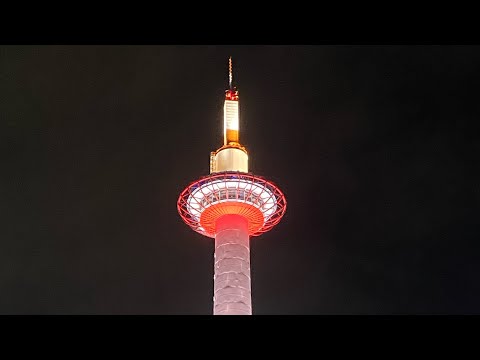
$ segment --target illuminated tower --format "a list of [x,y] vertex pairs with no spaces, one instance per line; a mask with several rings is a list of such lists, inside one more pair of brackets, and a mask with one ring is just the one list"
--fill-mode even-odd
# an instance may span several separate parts
[[232,62],[229,58],[229,87],[226,91],[224,109],[224,145],[210,154],[210,174],[192,183],[180,194],[177,205],[180,216],[196,232],[215,239],[214,292],[214,315],[252,315],[251,294],[250,255],[249,236],[257,236],[269,230],[280,221],[286,209],[286,200],[282,192],[270,181],[248,172],[248,152],[239,142],[239,94],[235,87],[232,87]]

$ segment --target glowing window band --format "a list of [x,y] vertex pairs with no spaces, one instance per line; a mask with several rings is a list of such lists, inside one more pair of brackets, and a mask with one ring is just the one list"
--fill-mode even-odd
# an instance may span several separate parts
[[187,208],[189,213],[195,218],[199,220],[202,211],[211,206],[216,204],[233,200],[237,202],[246,203],[252,205],[261,210],[264,216],[264,221],[267,221],[276,210],[276,200],[274,194],[264,186],[250,181],[242,180],[226,180],[214,180],[205,184],[194,190],[187,200]]

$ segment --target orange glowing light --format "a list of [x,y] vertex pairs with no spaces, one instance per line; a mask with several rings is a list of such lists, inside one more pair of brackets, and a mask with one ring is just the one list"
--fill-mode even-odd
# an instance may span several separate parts
[[264,217],[262,212],[254,206],[246,203],[234,202],[226,202],[213,205],[205,209],[202,213],[200,219],[200,224],[208,233],[215,234],[216,220],[224,215],[232,214],[239,215],[247,219],[249,234],[251,235],[260,230],[264,223]]

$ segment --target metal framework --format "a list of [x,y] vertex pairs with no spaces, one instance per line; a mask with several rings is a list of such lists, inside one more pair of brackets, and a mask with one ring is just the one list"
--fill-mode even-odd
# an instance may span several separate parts
[[195,231],[203,235],[214,238],[216,222],[221,216],[231,214],[241,215],[247,219],[249,236],[257,236],[268,231],[280,221],[286,210],[286,198],[276,185],[260,176],[249,173],[227,171],[205,176],[192,183],[180,194],[177,204],[178,211],[183,220]]

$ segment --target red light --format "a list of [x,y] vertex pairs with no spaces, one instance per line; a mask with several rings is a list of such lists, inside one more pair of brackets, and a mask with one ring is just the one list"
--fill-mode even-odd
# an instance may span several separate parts
[[226,90],[226,100],[229,100],[238,101],[238,91],[230,90]]
[[250,235],[258,232],[263,227],[264,219],[262,212],[257,208],[252,205],[236,202],[224,202],[226,203],[221,203],[211,206],[203,211],[200,218],[200,225],[204,228],[207,233],[215,234],[215,227],[217,219],[224,215],[231,214],[236,214],[242,216],[248,220],[248,229]]

